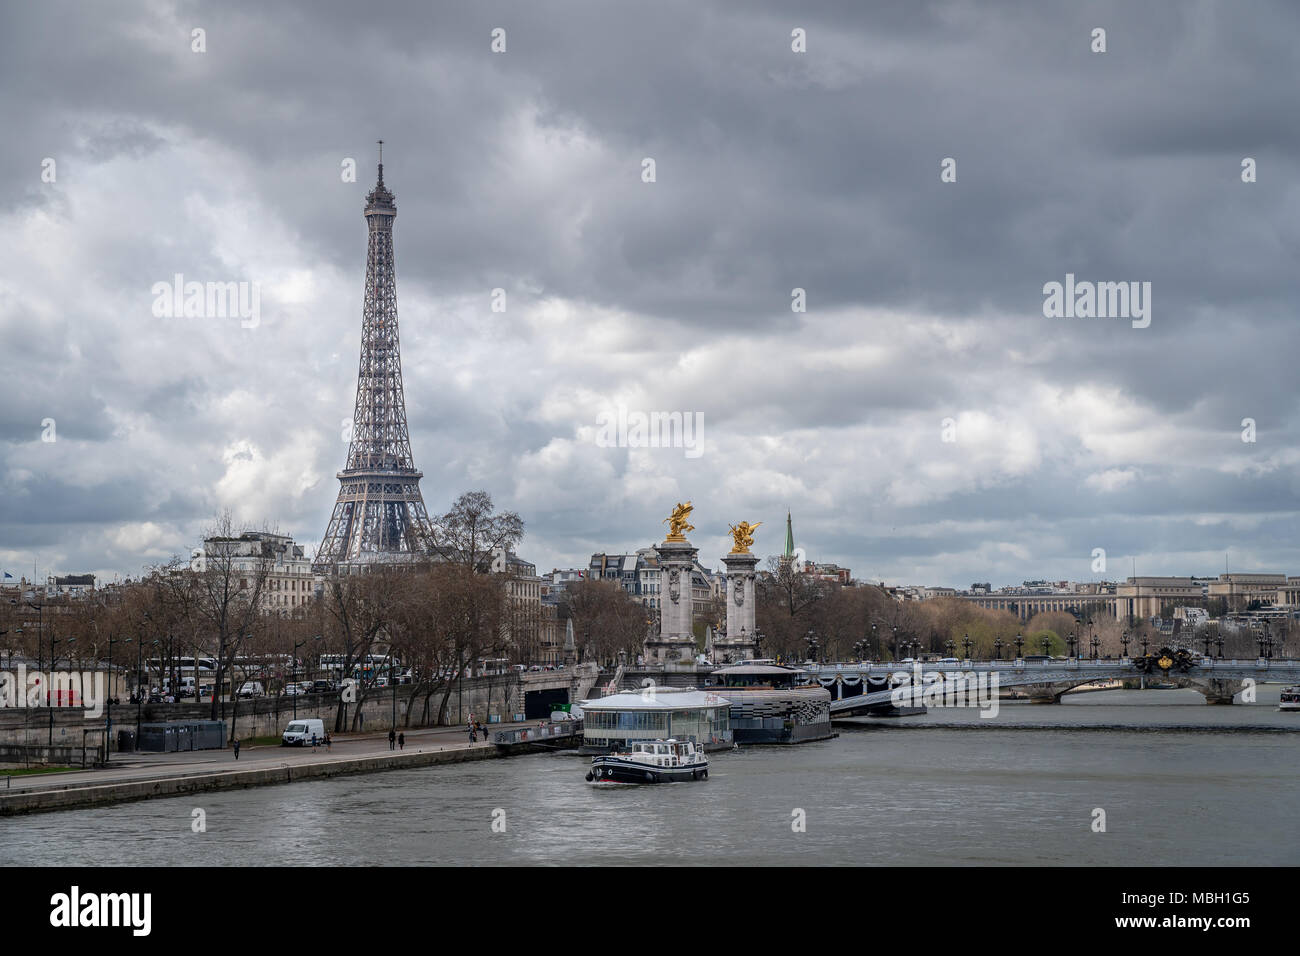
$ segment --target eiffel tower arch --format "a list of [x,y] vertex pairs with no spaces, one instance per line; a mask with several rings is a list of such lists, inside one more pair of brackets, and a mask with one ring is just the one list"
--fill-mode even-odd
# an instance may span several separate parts
[[418,482],[423,475],[414,465],[406,416],[400,356],[392,230],[396,214],[395,197],[384,184],[381,141],[377,183],[367,196],[364,214],[369,230],[360,358],[352,431],[345,468],[337,474],[341,488],[322,542],[312,565],[316,573],[334,574],[340,565],[408,559],[427,554],[432,530]]

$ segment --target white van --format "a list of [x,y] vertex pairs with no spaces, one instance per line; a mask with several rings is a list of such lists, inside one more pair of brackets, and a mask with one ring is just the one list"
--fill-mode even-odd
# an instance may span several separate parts
[[318,743],[323,743],[325,734],[323,720],[315,718],[301,718],[290,722],[282,736],[282,746],[288,745],[301,746],[310,744],[314,734]]
[[257,681],[246,681],[239,687],[238,696],[241,698],[247,698],[260,697],[265,695],[265,691],[261,682]]

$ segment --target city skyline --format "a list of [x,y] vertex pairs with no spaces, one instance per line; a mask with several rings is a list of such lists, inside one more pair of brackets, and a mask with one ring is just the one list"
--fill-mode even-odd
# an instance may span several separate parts
[[[8,11],[0,93],[13,134],[0,149],[0,206],[6,246],[0,313],[6,360],[0,402],[0,566],[11,573],[128,575],[191,550],[222,508],[253,528],[268,524],[313,549],[329,518],[354,395],[364,241],[356,220],[382,136],[389,179],[403,201],[397,264],[411,442],[431,515],[480,487],[528,522],[520,552],[540,568],[582,567],[593,552],[645,548],[673,500],[695,499],[701,560],[717,568],[732,521],[762,521],[755,554],[778,555],[785,510],[794,512],[796,546],[867,581],[965,587],[974,581],[1115,580],[1157,575],[1300,569],[1296,499],[1300,447],[1290,355],[1300,353],[1293,262],[1296,135],[1278,121],[1297,56],[1277,23],[1297,14],[1276,4],[1268,18],[1228,21],[1222,7],[1153,12],[1112,4],[968,19],[961,6],[887,7],[869,22],[850,6],[803,11],[675,5],[644,12],[640,31],[593,5],[559,23],[532,9],[391,7],[382,31],[357,26],[347,4],[322,4],[310,13],[202,6],[168,11],[87,11],[69,23],[40,8]],[[1044,285],[1078,281],[1151,283],[1150,323],[1045,316]],[[248,284],[261,296],[257,318],[158,316],[155,285],[183,281]],[[602,444],[601,419],[618,409],[700,416],[697,449]],[[381,45],[404,53],[384,70],[362,66]],[[1111,49],[1091,54],[1087,35],[1104,21]],[[807,29],[808,53],[791,51],[792,28]],[[1241,181],[1245,157],[1258,161],[1258,181]],[[807,312],[791,312],[793,289],[805,290]],[[509,35],[504,53],[490,48],[496,27]],[[40,67],[52,47],[63,68]],[[174,82],[149,82],[163,64]]]

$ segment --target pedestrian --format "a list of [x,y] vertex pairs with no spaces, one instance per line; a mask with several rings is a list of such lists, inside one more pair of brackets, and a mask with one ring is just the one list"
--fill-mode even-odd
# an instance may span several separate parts
[[313,732],[312,737],[312,746],[313,750],[317,749],[318,744],[317,737],[316,733]]
[[331,733],[327,730],[325,733],[325,744],[328,751],[332,752],[332,738]]
[[399,750],[404,749],[404,744],[405,740],[404,737],[404,733],[399,733],[397,738],[398,746]]
[[468,725],[469,740],[472,744],[477,741],[475,725],[471,719]]
[[233,747],[234,757],[237,761],[239,759],[240,747],[240,741],[236,738],[233,743]]
[[390,729],[388,736],[390,747],[390,751],[395,749],[396,733],[394,729]]

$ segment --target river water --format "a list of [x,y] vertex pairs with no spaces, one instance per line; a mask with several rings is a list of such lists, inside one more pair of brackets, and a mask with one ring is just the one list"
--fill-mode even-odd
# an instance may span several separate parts
[[[707,782],[600,790],[585,783],[586,757],[550,754],[349,777],[0,820],[0,863],[222,865],[493,864],[939,864],[1231,865],[1300,863],[1300,715],[1276,712],[1278,687],[1265,685],[1256,705],[1206,706],[1195,691],[1113,691],[1071,696],[1058,706],[1004,702],[997,718],[981,720],[975,710],[948,710],[900,720],[845,722],[837,739],[794,747],[759,747],[715,755]],[[192,810],[205,811],[207,832],[192,833]],[[1097,809],[1105,812],[1105,832],[1093,832]]]

